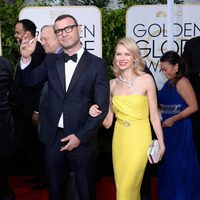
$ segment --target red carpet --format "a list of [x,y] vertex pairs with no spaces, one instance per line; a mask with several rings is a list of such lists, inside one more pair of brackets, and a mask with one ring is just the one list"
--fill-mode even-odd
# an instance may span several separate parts
[[[27,176],[12,176],[11,178],[10,176],[10,181],[12,188],[13,188],[16,195],[16,200],[48,200],[48,193],[46,189],[42,190],[32,190],[30,185],[26,184],[25,181],[27,178],[31,178]],[[113,177],[108,177],[110,176],[106,177],[102,177],[101,181],[97,183],[97,200],[115,200],[115,187]],[[157,200],[156,197],[156,178],[153,177],[151,182],[153,183],[151,184],[152,190],[152,196],[151,200]]]
[[26,176],[13,176],[11,177],[10,178],[10,182],[11,186],[13,189],[16,196],[16,200],[48,200],[48,193],[46,189],[42,190],[33,190],[31,189],[31,185],[25,183],[25,180],[30,178],[32,177]]

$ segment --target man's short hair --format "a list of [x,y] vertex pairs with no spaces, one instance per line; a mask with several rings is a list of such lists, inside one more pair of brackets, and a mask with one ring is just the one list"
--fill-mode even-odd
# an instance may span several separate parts
[[32,36],[35,37],[36,33],[36,29],[37,29],[36,25],[31,20],[27,19],[23,19],[21,20],[20,20],[16,23],[19,24],[17,23],[22,23],[23,27],[25,31],[30,31]]
[[70,18],[74,20],[73,21],[75,22],[75,25],[78,25],[78,23],[76,19],[74,19],[76,18],[71,15],[67,14],[64,14],[59,16],[55,19],[55,22],[59,21],[66,18]]

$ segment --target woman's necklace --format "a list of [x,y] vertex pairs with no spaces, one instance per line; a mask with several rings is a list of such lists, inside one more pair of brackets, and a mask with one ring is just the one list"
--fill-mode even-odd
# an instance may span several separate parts
[[128,88],[132,87],[133,86],[136,90],[136,86],[134,82],[134,81],[136,77],[131,78],[133,79],[127,80],[125,79],[121,76],[119,76],[119,79],[123,82],[128,84]]

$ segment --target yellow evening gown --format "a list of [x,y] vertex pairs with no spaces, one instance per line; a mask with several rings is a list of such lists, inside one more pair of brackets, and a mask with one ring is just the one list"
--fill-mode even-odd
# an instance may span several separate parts
[[140,189],[147,160],[147,151],[151,141],[151,132],[149,120],[149,113],[148,100],[146,96],[134,94],[135,95],[121,96],[113,96],[112,100],[114,112],[117,119],[115,125],[112,146],[113,162],[114,174],[116,186],[116,192],[117,200],[140,200]]

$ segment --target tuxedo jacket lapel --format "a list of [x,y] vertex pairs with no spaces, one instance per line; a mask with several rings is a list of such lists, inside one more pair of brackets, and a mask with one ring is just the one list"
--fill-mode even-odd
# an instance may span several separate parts
[[77,65],[71,80],[70,84],[67,91],[68,94],[73,87],[75,83],[76,83],[80,76],[82,74],[86,67],[88,62],[88,55],[89,55],[85,50],[83,54]]
[[65,78],[65,70],[64,55],[62,54],[60,54],[57,58],[56,62],[57,70],[60,81],[62,87],[64,92],[66,91]]

